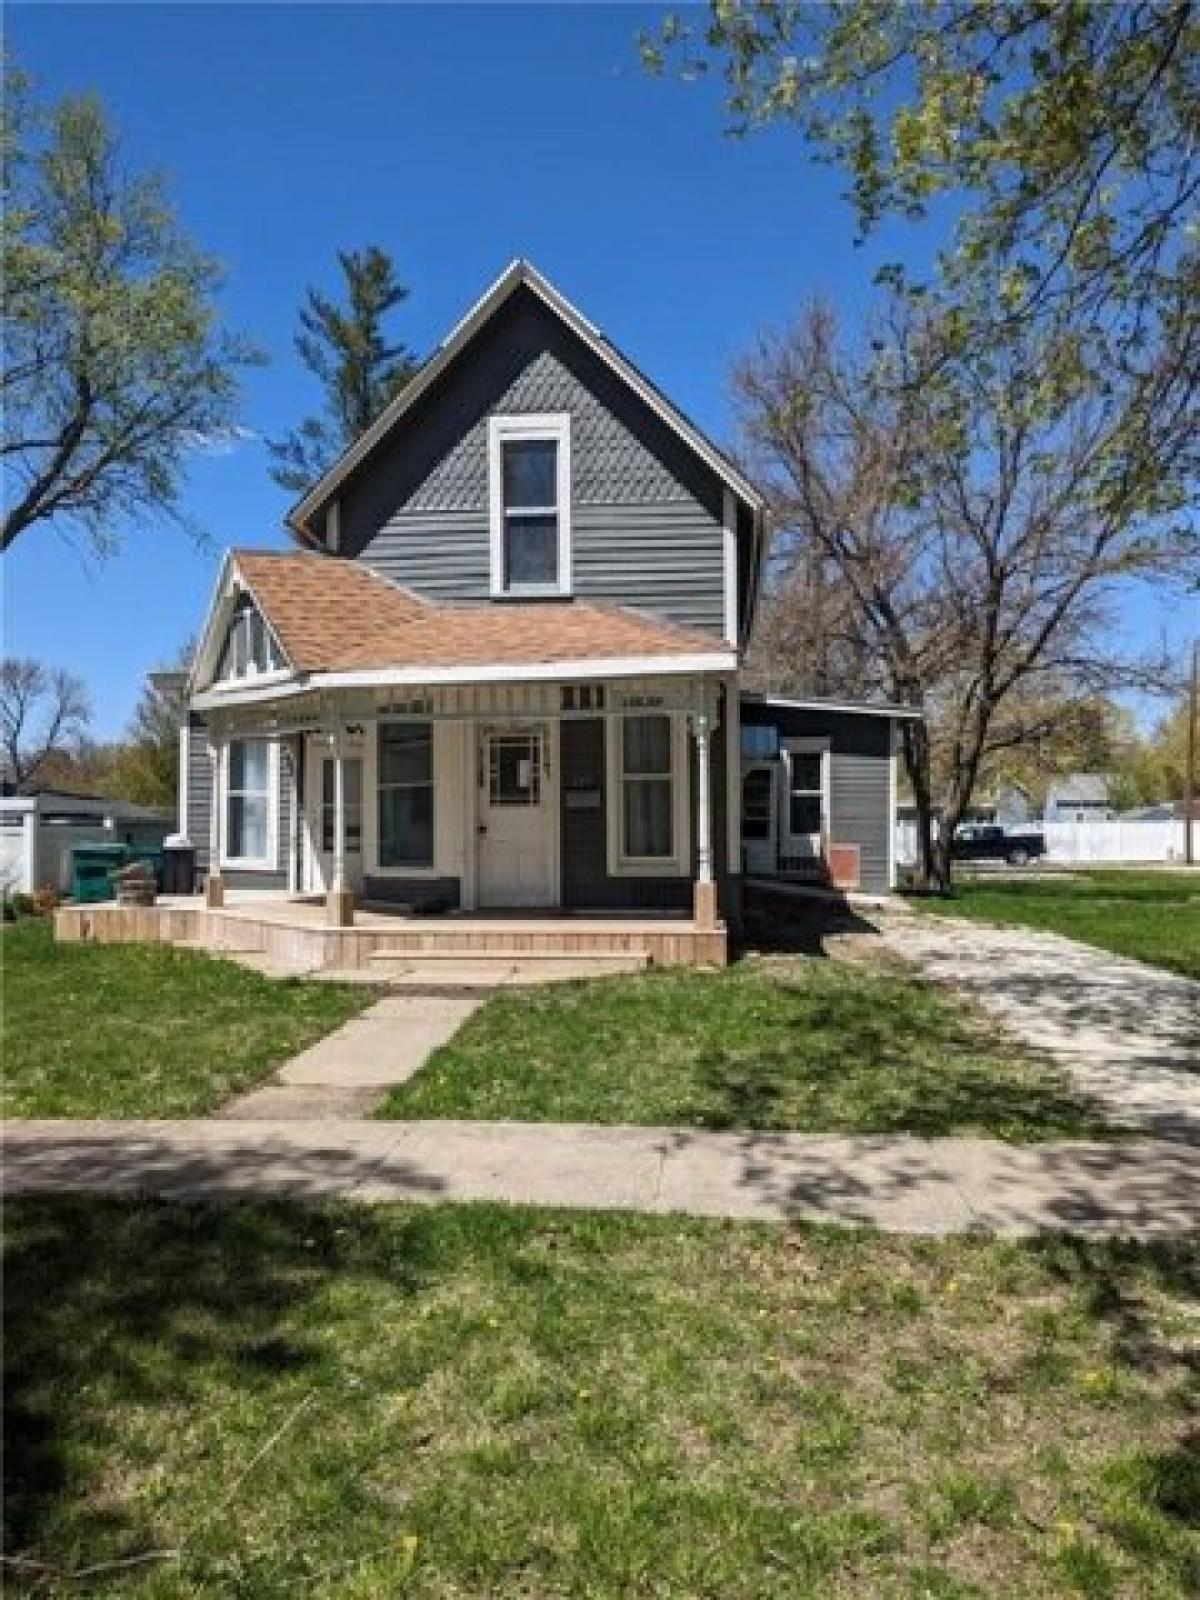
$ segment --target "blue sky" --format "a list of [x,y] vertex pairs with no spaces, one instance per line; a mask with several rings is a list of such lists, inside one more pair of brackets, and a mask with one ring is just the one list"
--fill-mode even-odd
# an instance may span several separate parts
[[[289,499],[270,482],[262,438],[284,432],[320,398],[291,351],[296,311],[309,283],[334,287],[335,250],[377,242],[391,252],[412,292],[396,331],[423,354],[515,255],[527,256],[716,439],[729,438],[728,366],[761,329],[782,322],[815,292],[828,295],[854,318],[870,307],[872,274],[881,261],[920,246],[910,231],[858,248],[836,173],[811,164],[797,135],[781,128],[743,141],[724,136],[718,86],[647,79],[637,62],[636,32],[662,12],[630,6],[105,6],[15,5],[8,9],[8,43],[43,97],[89,88],[100,93],[121,132],[130,166],[166,169],[187,229],[228,268],[223,310],[271,359],[246,381],[241,421],[252,436],[226,453],[195,456],[184,507],[210,540],[200,547],[170,526],[130,527],[121,556],[101,564],[83,558],[47,526],[31,528],[3,560],[5,650],[72,669],[90,685],[101,738],[123,729],[146,671],[170,658],[200,622],[224,545],[285,546],[281,520]],[[1154,631],[1161,618],[1145,601],[1129,611],[1130,631]],[[1180,639],[1184,622],[1178,611],[1163,620]]]

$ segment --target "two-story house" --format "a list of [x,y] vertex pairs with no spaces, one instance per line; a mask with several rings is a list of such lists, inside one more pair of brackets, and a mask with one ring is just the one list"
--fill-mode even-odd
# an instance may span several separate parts
[[[456,326],[407,387],[288,515],[295,552],[230,551],[221,567],[191,678],[181,825],[197,845],[210,909],[228,902],[229,890],[270,889],[325,902],[324,927],[353,927],[356,905],[463,916],[501,911],[673,917],[707,937],[694,948],[711,960],[741,905],[743,781],[762,810],[762,727],[744,770],[737,668],[754,612],[764,545],[765,503],[752,483],[624,356],[528,263],[515,262]],[[755,821],[756,871],[800,869],[836,845],[837,739],[816,706],[754,704],[752,721],[784,726],[769,784],[782,839],[767,862]],[[894,792],[891,722],[875,718],[850,731],[848,819],[861,805],[862,748],[874,763],[868,856],[891,874],[886,797]]]
[[512,265],[442,343],[414,380],[289,515],[296,553],[229,552],[220,573],[192,675],[185,828],[200,847],[211,905],[231,886],[277,888],[326,896],[333,921],[348,923],[356,900],[430,909],[548,908],[576,911],[676,911],[711,929],[735,909],[740,858],[737,666],[753,607],[762,550],[764,505],[756,489],[650,382],[526,262]]

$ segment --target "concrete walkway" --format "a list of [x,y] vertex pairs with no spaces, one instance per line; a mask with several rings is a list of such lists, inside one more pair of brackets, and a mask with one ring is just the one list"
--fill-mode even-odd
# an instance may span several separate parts
[[1010,1034],[1060,1059],[1082,1090],[1101,1101],[1112,1120],[1152,1135],[1200,1140],[1200,983],[1047,932],[993,926],[927,914],[878,919],[884,944],[935,981],[951,985],[998,1019]]
[[6,1193],[140,1193],[186,1198],[239,1194],[340,1195],[362,1201],[491,1201],[777,1221],[801,1220],[873,1225],[895,1233],[945,1234],[977,1230],[1009,1234],[1051,1230],[1103,1235],[1168,1235],[1200,1230],[1200,1167],[1194,1147],[1178,1142],[1009,1146],[985,1140],[807,1136],[552,1124],[332,1122],[209,1122],[34,1122],[9,1124],[1,1145]]
[[447,1042],[482,1001],[476,996],[403,995],[383,998],[285,1064],[270,1082],[232,1100],[218,1115],[231,1120],[322,1121],[332,1118],[362,1117],[390,1086],[407,1081],[422,1066],[434,1049]]

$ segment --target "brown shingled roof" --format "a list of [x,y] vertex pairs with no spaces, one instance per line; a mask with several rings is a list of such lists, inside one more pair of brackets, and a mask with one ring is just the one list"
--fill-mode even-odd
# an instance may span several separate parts
[[686,655],[726,648],[710,635],[657,620],[626,609],[573,601],[521,602],[481,605],[433,605],[354,561],[305,553],[234,552],[234,561],[297,672],[321,672],[414,667],[448,668],[499,665],[519,666],[577,660]]

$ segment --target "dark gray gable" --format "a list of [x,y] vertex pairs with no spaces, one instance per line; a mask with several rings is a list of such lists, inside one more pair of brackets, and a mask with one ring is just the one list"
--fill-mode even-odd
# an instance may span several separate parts
[[436,383],[339,489],[338,548],[436,600],[479,600],[489,596],[487,426],[489,415],[566,411],[572,418],[574,591],[578,596],[644,607],[674,620],[720,632],[723,625],[723,484],[701,459],[584,341],[528,289],[520,289],[478,332]]

